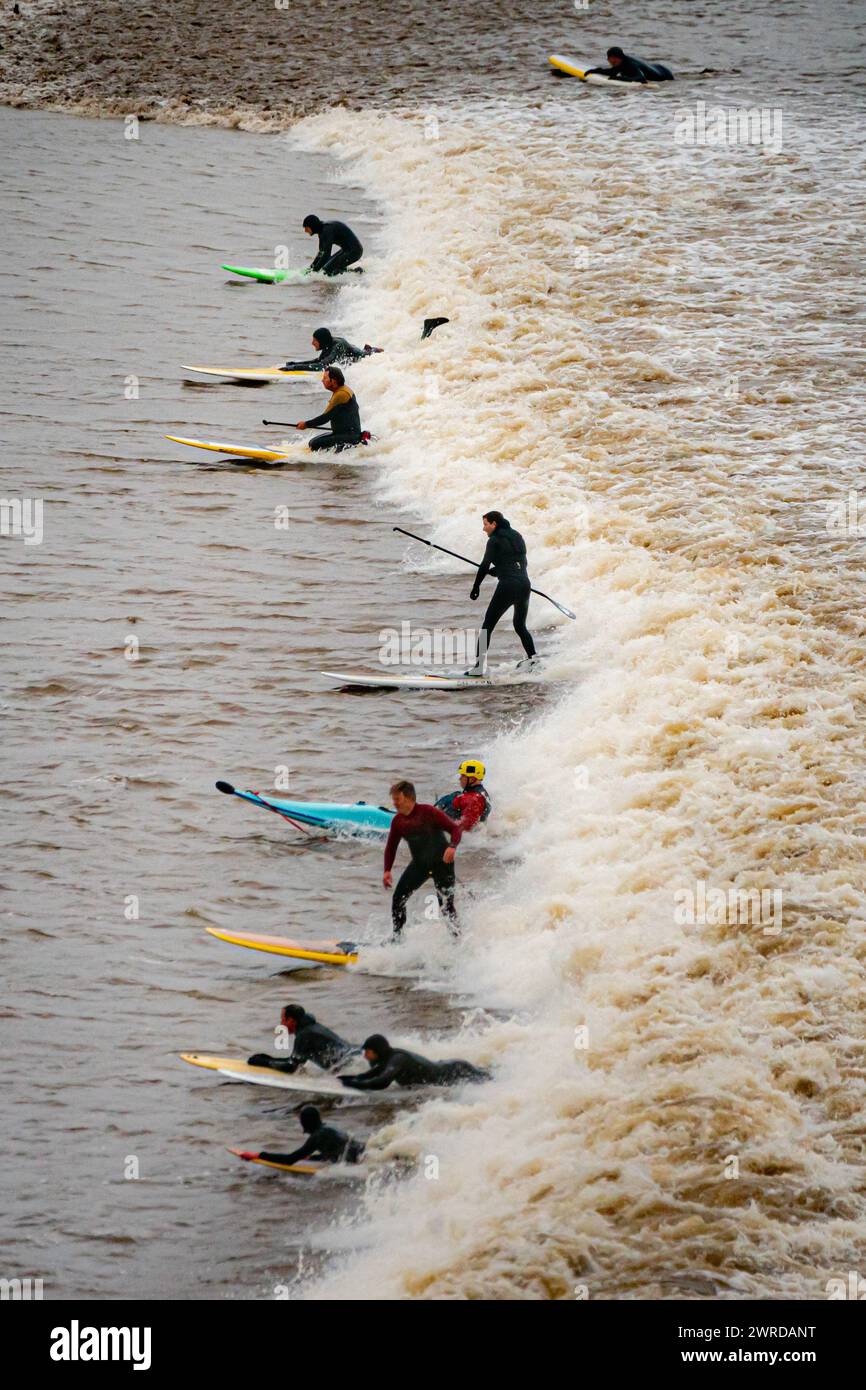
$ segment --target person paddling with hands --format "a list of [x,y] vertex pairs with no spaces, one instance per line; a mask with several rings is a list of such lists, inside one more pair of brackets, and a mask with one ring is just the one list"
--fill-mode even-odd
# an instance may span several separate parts
[[454,902],[455,878],[454,859],[463,833],[460,825],[435,806],[418,803],[414,785],[408,781],[402,780],[393,784],[389,792],[396,812],[391,825],[384,855],[383,886],[392,889],[392,869],[399,844],[405,839],[410,853],[410,862],[401,875],[393,892],[391,910],[395,938],[399,937],[405,925],[407,903],[410,896],[432,877],[441,911],[446,918],[452,935],[457,935],[459,928]]
[[324,1124],[319,1109],[312,1105],[306,1105],[301,1108],[299,1116],[301,1127],[306,1137],[304,1143],[290,1153],[267,1151],[237,1151],[239,1157],[247,1161],[258,1161],[289,1167],[307,1160],[317,1160],[331,1164],[347,1163],[355,1164],[362,1160],[365,1145],[336,1127]]
[[310,1061],[322,1069],[328,1070],[343,1063],[357,1053],[360,1049],[317,1021],[316,1017],[299,1005],[289,1004],[282,1009],[280,1021],[287,1034],[293,1038],[293,1052],[287,1057],[273,1057],[266,1054],[255,1054],[249,1057],[248,1065],[266,1067],[292,1075],[302,1066]]
[[322,375],[322,385],[332,394],[324,412],[310,420],[297,422],[295,428],[299,430],[329,425],[330,433],[315,436],[308,445],[312,451],[334,449],[338,452],[347,447],[353,447],[363,442],[363,435],[357,398],[346,384],[342,370],[330,365]]

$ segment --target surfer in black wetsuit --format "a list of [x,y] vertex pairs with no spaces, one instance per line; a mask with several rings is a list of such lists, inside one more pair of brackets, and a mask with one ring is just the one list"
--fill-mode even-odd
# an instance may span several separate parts
[[[353,231],[341,221],[322,222],[317,215],[311,214],[304,219],[303,228],[308,235],[317,235],[319,240],[319,250],[310,267],[311,271],[320,271],[327,276],[334,276],[343,273],[363,256],[363,246]],[[335,253],[333,249],[335,244],[339,248]]]
[[328,1028],[318,1023],[315,1017],[297,1005],[289,1004],[281,1012],[281,1024],[294,1039],[292,1055],[282,1058],[272,1057],[265,1054],[255,1054],[248,1059],[248,1065],[268,1067],[275,1070],[292,1074],[304,1063],[312,1062],[323,1069],[332,1069],[360,1051],[358,1046],[347,1041]]
[[383,1090],[393,1083],[405,1087],[456,1085],[465,1082],[479,1082],[491,1079],[490,1073],[462,1059],[435,1061],[405,1050],[392,1048],[387,1039],[381,1035],[373,1035],[364,1040],[364,1055],[370,1064],[368,1072],[339,1078],[343,1085],[354,1090]]
[[365,1145],[336,1127],[323,1124],[319,1110],[313,1105],[304,1105],[301,1110],[299,1116],[301,1126],[307,1136],[305,1142],[293,1152],[286,1154],[264,1151],[259,1152],[243,1151],[238,1155],[247,1161],[256,1158],[272,1163],[277,1163],[289,1166],[310,1159],[318,1159],[333,1164],[342,1163],[357,1164],[364,1153]]
[[674,80],[672,72],[664,65],[651,63],[624,53],[621,47],[613,46],[607,50],[608,68],[588,69],[587,74],[601,75],[611,80],[643,84],[659,81]]
[[366,356],[382,351],[367,344],[363,348],[359,348],[350,343],[347,339],[333,335],[329,329],[323,327],[315,330],[312,339],[312,346],[319,356],[306,361],[286,361],[284,370],[314,370],[336,364],[358,361]]
[[477,571],[470,597],[474,602],[479,597],[481,584],[488,573],[496,574],[497,586],[486,611],[479,637],[479,649],[476,667],[467,672],[467,676],[483,676],[493,631],[503,615],[513,606],[513,625],[527,656],[517,664],[522,668],[530,668],[536,657],[534,641],[526,626],[531,589],[527,568],[526,546],[522,537],[498,510],[484,514],[482,525],[488,539],[483,559]]
[[296,429],[315,428],[324,425],[330,425],[331,429],[329,433],[313,437],[308,447],[314,451],[333,448],[338,452],[347,447],[352,447],[364,442],[357,400],[354,394],[346,384],[342,371],[336,367],[327,367],[323,375],[322,383],[331,396],[325,411],[311,420],[297,422]]

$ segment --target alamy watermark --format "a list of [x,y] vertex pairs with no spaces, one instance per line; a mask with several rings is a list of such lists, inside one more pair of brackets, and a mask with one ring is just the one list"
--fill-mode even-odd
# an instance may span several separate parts
[[679,925],[703,926],[708,925],[740,925],[761,926],[763,935],[776,936],[782,931],[782,894],[780,889],[715,888],[700,879],[693,887],[679,889],[674,892],[674,920]]
[[386,628],[379,631],[379,662],[384,665],[436,666],[474,664],[481,662],[486,654],[486,634],[483,630],[415,627],[405,620],[399,628]]
[[783,141],[783,112],[779,107],[743,108],[709,107],[699,99],[694,109],[682,108],[674,113],[675,124],[674,137],[677,144],[691,146],[753,145],[767,147],[774,155],[781,152]]
[[43,539],[43,518],[44,506],[42,498],[0,498],[0,535],[22,537],[26,545],[41,544]]

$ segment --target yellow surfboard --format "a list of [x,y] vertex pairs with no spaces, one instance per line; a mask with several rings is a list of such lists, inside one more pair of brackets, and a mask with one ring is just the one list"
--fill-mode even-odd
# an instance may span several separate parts
[[164,436],[169,440],[185,446],[219,453],[226,456],[269,462],[287,460],[294,456],[286,452],[241,446],[221,442],[203,441],[177,436]]
[[303,942],[288,938],[228,931],[214,928],[206,928],[207,933],[218,939],[241,947],[290,958],[344,967],[358,961],[357,950],[346,951],[339,948],[349,943],[331,942]]
[[601,85],[615,89],[621,89],[647,87],[655,87],[657,83],[631,83],[613,80],[600,74],[590,72],[579,67],[574,61],[559,55],[550,55],[548,60],[552,68],[559,73],[577,78],[589,85]]
[[[322,1163],[298,1163],[290,1165],[283,1164],[264,1159],[257,1155],[244,1161],[266,1166],[281,1171],[304,1175],[313,1176],[330,1165]],[[241,1157],[244,1151],[227,1145],[227,1151],[236,1156]]]

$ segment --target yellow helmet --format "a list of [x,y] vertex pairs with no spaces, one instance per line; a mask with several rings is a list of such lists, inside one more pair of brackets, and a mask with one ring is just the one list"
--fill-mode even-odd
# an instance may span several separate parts
[[482,780],[485,774],[485,767],[484,763],[476,759],[470,759],[462,761],[458,769],[458,775],[463,775],[478,780]]

